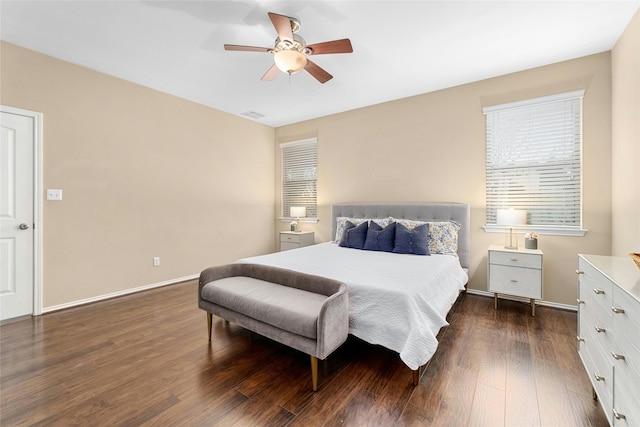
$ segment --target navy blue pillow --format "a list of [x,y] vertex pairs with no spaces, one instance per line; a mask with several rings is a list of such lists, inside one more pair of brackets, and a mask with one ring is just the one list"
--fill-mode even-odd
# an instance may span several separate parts
[[392,252],[402,254],[430,255],[428,244],[428,224],[424,224],[416,227],[410,230],[405,226],[397,222],[394,248]]
[[372,221],[368,229],[366,238],[363,249],[368,250],[389,252],[393,252],[396,230],[396,223],[394,222],[383,228],[378,224]]
[[366,221],[357,226],[356,226],[348,220],[344,227],[343,235],[339,246],[358,249],[362,249],[364,245],[366,239],[368,226],[368,222]]

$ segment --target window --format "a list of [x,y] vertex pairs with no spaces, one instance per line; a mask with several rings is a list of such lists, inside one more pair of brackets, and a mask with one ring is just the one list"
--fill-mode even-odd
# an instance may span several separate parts
[[282,217],[291,219],[290,210],[292,206],[300,206],[306,208],[307,219],[317,219],[317,143],[315,138],[306,140],[280,144],[282,159]]
[[483,108],[486,118],[486,231],[496,224],[496,213],[498,208],[510,208],[527,210],[529,228],[543,233],[556,234],[582,235],[581,224],[581,110],[584,90]]

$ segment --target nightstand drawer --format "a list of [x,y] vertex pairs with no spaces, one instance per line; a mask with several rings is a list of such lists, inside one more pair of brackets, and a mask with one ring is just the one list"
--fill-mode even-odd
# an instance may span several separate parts
[[314,232],[307,231],[299,232],[281,231],[279,235],[280,245],[280,251],[300,248],[314,244]]
[[294,243],[299,244],[301,240],[301,238],[300,240],[301,234],[289,234],[281,233],[280,236],[280,241],[283,242]]
[[530,268],[512,267],[501,265],[490,264],[489,271],[490,280],[489,285],[489,292],[502,293],[538,299],[542,298],[541,292],[542,270],[538,269]]
[[489,254],[489,264],[497,264],[507,266],[522,267],[538,269],[542,269],[542,256],[535,254],[529,254],[512,252],[490,251]]

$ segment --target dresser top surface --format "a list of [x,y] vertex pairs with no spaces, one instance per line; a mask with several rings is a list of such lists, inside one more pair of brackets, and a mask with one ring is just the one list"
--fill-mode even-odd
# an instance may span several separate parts
[[640,269],[637,268],[633,260],[629,257],[617,257],[597,255],[580,254],[578,255],[618,285],[639,302],[640,302]]

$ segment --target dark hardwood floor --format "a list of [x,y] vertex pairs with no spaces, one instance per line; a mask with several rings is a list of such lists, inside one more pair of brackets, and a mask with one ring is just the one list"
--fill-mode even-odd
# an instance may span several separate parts
[[178,426],[234,425],[239,426],[333,426],[337,425],[382,426],[606,426],[604,414],[591,395],[591,386],[575,351],[576,313],[539,306],[534,319],[527,304],[501,300],[498,312],[493,309],[493,299],[463,294],[449,316],[450,325],[439,333],[440,346],[417,387],[411,386],[412,374],[395,353],[351,338],[320,367],[320,390],[312,392],[309,357],[214,317],[212,346],[207,341],[206,314],[197,308],[196,282],[190,282],[0,325],[0,424],[4,426],[25,425],[134,426],[143,425]]

